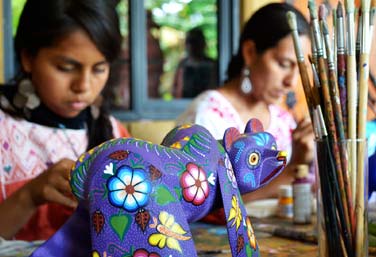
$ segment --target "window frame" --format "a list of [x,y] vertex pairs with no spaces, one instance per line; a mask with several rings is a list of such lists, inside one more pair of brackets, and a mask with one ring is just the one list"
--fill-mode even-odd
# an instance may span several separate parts
[[9,1],[2,1],[2,5],[3,11],[2,15],[3,17],[3,52],[4,50],[3,57],[3,61],[4,67],[3,65],[4,82],[6,82],[13,78],[15,74],[15,65],[13,41],[12,26],[12,11],[11,0]]
[[[144,0],[128,0],[129,8],[129,24],[130,74],[130,110],[112,110],[112,114],[120,120],[128,121],[144,119],[163,120],[174,119],[182,112],[193,99],[180,99],[168,101],[161,99],[149,99],[147,93],[147,83],[148,79],[147,72],[147,54],[145,50],[147,49],[146,38],[146,14],[144,4]],[[220,84],[224,83],[227,65],[237,49],[237,43],[239,35],[240,18],[239,3],[240,0],[217,0],[218,10],[217,16],[218,22],[218,71]],[[15,67],[14,56],[12,32],[11,11],[11,1],[4,1],[4,28],[4,63],[8,64],[4,66],[5,81],[9,80],[14,73]]]

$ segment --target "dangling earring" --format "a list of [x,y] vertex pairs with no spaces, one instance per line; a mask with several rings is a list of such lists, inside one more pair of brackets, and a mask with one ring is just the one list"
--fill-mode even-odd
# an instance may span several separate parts
[[32,110],[39,106],[40,104],[40,100],[38,96],[36,95],[34,87],[30,79],[26,78],[26,79],[21,80],[18,86],[18,90],[13,99],[13,105],[21,109],[27,108],[26,109]]
[[242,72],[242,78],[241,87],[241,91],[245,94],[249,94],[252,90],[252,84],[249,77],[250,75],[250,69],[247,67],[245,67]]
[[93,105],[90,106],[90,111],[92,116],[94,120],[98,119],[99,115],[100,115],[100,111],[99,107],[93,104]]

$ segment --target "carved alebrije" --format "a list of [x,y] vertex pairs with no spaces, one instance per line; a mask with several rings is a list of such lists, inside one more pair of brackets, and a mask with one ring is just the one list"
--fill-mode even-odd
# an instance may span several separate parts
[[33,256],[67,256],[76,257],[85,255],[100,256],[151,256],[155,257],[180,256],[197,256],[189,224],[204,217],[222,201],[227,226],[230,245],[233,256],[259,256],[258,248],[252,226],[243,204],[241,194],[252,191],[268,183],[282,171],[285,165],[286,155],[284,151],[278,151],[273,137],[264,131],[260,122],[255,119],[248,121],[244,135],[234,128],[227,129],[223,138],[223,144],[215,139],[206,129],[198,125],[185,125],[177,127],[167,134],[161,145],[153,144],[142,140],[131,138],[114,139],[106,142],[85,153],[80,157],[71,173],[71,182],[72,190],[79,201],[79,206],[69,221],[49,240],[34,252]]

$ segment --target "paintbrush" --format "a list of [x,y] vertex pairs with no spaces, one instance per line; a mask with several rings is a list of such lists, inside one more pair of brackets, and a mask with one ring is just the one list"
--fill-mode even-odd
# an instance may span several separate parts
[[325,5],[321,4],[319,8],[319,18],[322,32],[324,39],[325,46],[327,57],[328,70],[329,80],[330,93],[332,105],[334,113],[336,126],[337,136],[338,134],[338,140],[345,140],[344,131],[342,117],[342,110],[340,104],[337,79],[334,58],[334,54],[331,46],[329,33],[328,26],[325,19],[326,17],[326,9]]
[[[329,82],[329,90],[331,102],[332,106],[336,132],[337,137],[334,140],[333,144],[339,143],[339,152],[341,164],[341,168],[342,172],[338,174],[338,179],[342,179],[346,195],[347,202],[348,208],[348,215],[351,215],[353,212],[353,206],[350,185],[349,180],[347,176],[347,162],[348,160],[347,155],[346,146],[341,143],[345,140],[342,117],[342,113],[339,96],[337,81],[337,76],[335,71],[334,54],[331,47],[329,32],[327,24],[325,19],[326,17],[326,7],[322,3],[319,7],[319,18],[322,32],[324,39],[325,47],[327,55],[328,70]],[[347,237],[343,240],[345,240],[345,246],[350,248],[346,250],[350,253],[351,245],[351,236],[347,232],[350,227],[344,226],[344,230]],[[334,152],[336,159],[338,154]],[[336,151],[335,144],[333,150]],[[341,181],[338,182],[342,183]],[[341,224],[344,225],[345,223]]]
[[371,45],[373,37],[374,31],[374,24],[376,13],[376,0],[372,0],[371,3],[370,15],[369,32],[369,38],[368,47],[370,51],[371,49]]
[[[356,60],[357,65],[359,62],[360,52],[362,37],[362,13],[361,9],[356,9],[354,13],[355,17],[354,19],[356,24],[356,20],[358,21],[357,26],[357,33],[355,46]],[[359,72],[359,66],[357,66],[357,72]]]
[[346,72],[346,57],[345,50],[346,52],[345,39],[345,28],[343,14],[343,6],[340,0],[336,8],[337,16],[336,28],[337,34],[337,78],[340,98],[343,124],[345,137],[347,137],[347,105]]
[[[355,43],[355,36],[354,13],[354,0],[346,0],[345,3],[346,11],[347,51],[346,65],[347,99],[348,121],[347,129],[348,133],[348,138],[354,141],[356,140],[357,108],[357,77],[356,66]],[[353,201],[355,204],[356,180],[355,171],[357,166],[357,162],[356,153],[357,153],[356,144],[351,144],[349,152],[349,166],[351,182],[351,189],[353,193]],[[356,224],[352,224],[354,228]],[[351,215],[353,218],[354,214]]]
[[[362,35],[359,64],[359,96],[358,129],[358,138],[361,140],[366,140],[367,105],[368,101],[368,91],[369,69],[369,43],[368,39],[369,29],[369,22],[370,0],[362,0],[361,10],[362,8]],[[356,216],[357,220],[356,233],[356,252],[359,253],[363,252],[365,248],[364,235],[366,231],[364,228],[365,223],[364,182],[364,162],[366,154],[364,147],[359,147],[358,152],[357,164],[356,199]]]
[[310,26],[310,31],[311,47],[311,52],[312,54],[310,58],[311,58],[311,63],[317,67],[317,50],[314,39],[314,35],[313,26]]
[[[328,80],[327,69],[324,57],[324,53],[322,45],[321,31],[319,30],[319,26],[317,17],[315,4],[314,1],[309,1],[309,7],[311,19],[311,23],[313,27],[314,35],[314,39],[316,46],[317,50],[318,68],[318,72],[321,88],[321,93],[324,104],[321,109],[325,111],[324,117],[328,128],[330,133],[329,134],[330,143],[335,162],[335,171],[337,172],[338,180],[338,185],[335,185],[340,187],[341,196],[341,200],[343,204],[346,223],[346,230],[351,232],[351,227],[349,211],[346,192],[342,175],[341,160],[340,158],[338,142],[336,140],[337,138],[333,111],[329,89]],[[351,233],[349,236],[351,237]]]
[[[339,152],[339,145],[338,145],[336,128],[334,120],[334,115],[330,96],[328,78],[327,69],[325,61],[323,54],[324,52],[321,44],[317,43],[322,41],[320,29],[319,31],[315,31],[315,40],[317,48],[318,56],[318,71],[324,102],[324,106],[321,108],[324,112],[324,116],[326,124],[328,129],[330,142],[333,152],[338,180],[338,185],[341,190],[341,196],[344,208],[346,214],[349,214],[349,210],[346,191],[343,176],[341,165],[341,160]],[[350,232],[351,230],[350,215],[345,215],[347,227]],[[312,6],[310,12],[315,19],[317,19],[317,15],[312,12],[311,10],[315,10],[314,6]]]
[[[325,234],[319,236],[320,244],[327,246],[323,249],[321,246],[319,256],[344,256],[344,255],[340,247],[340,236],[337,219],[336,211],[336,207],[333,200],[337,201],[337,204],[341,202],[341,198],[337,184],[335,180],[336,176],[336,172],[328,136],[324,120],[320,106],[314,110],[314,119],[318,129],[318,137],[316,140],[316,150],[318,169],[320,186],[321,190],[319,197],[321,197],[321,204],[318,210],[323,218],[324,219],[318,219],[318,227],[324,227]],[[343,214],[343,209],[339,208],[339,215]],[[338,206],[342,208],[342,205]]]
[[348,100],[347,104],[348,108],[348,138],[352,139],[356,139],[356,122],[357,90],[356,92],[357,84],[356,67],[355,44],[355,36],[354,13],[354,0],[346,0],[345,3],[346,8],[346,12],[347,50],[347,60],[346,64],[347,78],[346,80],[347,84],[347,88]]
[[319,104],[318,103],[314,103],[314,100],[312,95],[310,81],[305,61],[304,54],[302,50],[301,44],[297,28],[296,16],[292,11],[288,11],[286,15],[293,39],[295,52],[298,64],[300,75],[307,104],[311,120],[312,122],[313,120],[313,112],[315,104]]
[[[328,72],[329,80],[329,91],[333,110],[336,129],[337,139],[336,137],[337,142],[341,142],[345,140],[344,129],[342,117],[342,110],[339,95],[338,89],[337,76],[335,70],[334,54],[331,46],[329,32],[327,23],[325,19],[326,15],[326,8],[324,4],[321,4],[319,8],[319,18],[322,32],[324,39],[325,47],[327,55]],[[347,177],[347,157],[345,149],[340,149],[342,169],[345,186],[348,200],[349,204],[349,209],[352,210],[351,193]]]
[[356,110],[357,102],[356,104],[357,95],[356,86],[357,88],[356,69],[355,36],[354,13],[354,0],[345,0],[346,8],[346,21],[347,29],[346,27],[347,35],[347,80],[348,106],[348,137],[352,139],[356,139]]
[[311,92],[314,100],[315,105],[315,109],[318,106],[324,106],[324,99],[323,99],[321,87],[317,70],[316,66],[313,62],[312,56],[310,55],[308,55],[309,61],[311,65],[311,67],[313,78],[313,83],[314,85]]
[[[332,43],[333,50],[333,54],[334,53],[337,53],[337,36],[338,38],[337,31],[337,13],[335,8],[333,8],[332,13],[332,21],[333,25],[332,36],[333,45]],[[335,54],[333,55],[333,59],[334,63],[337,63],[337,55]],[[337,74],[337,66],[335,66],[335,70]]]

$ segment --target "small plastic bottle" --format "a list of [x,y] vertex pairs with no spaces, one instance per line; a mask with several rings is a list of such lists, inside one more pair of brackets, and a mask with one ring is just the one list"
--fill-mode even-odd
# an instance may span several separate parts
[[312,185],[308,178],[309,173],[309,169],[308,165],[298,165],[296,168],[295,179],[292,184],[293,188],[293,222],[297,224],[308,224],[312,222],[312,193],[311,188],[312,190]]
[[292,186],[290,185],[281,185],[279,188],[278,207],[278,216],[282,218],[292,218],[293,216],[293,197]]

